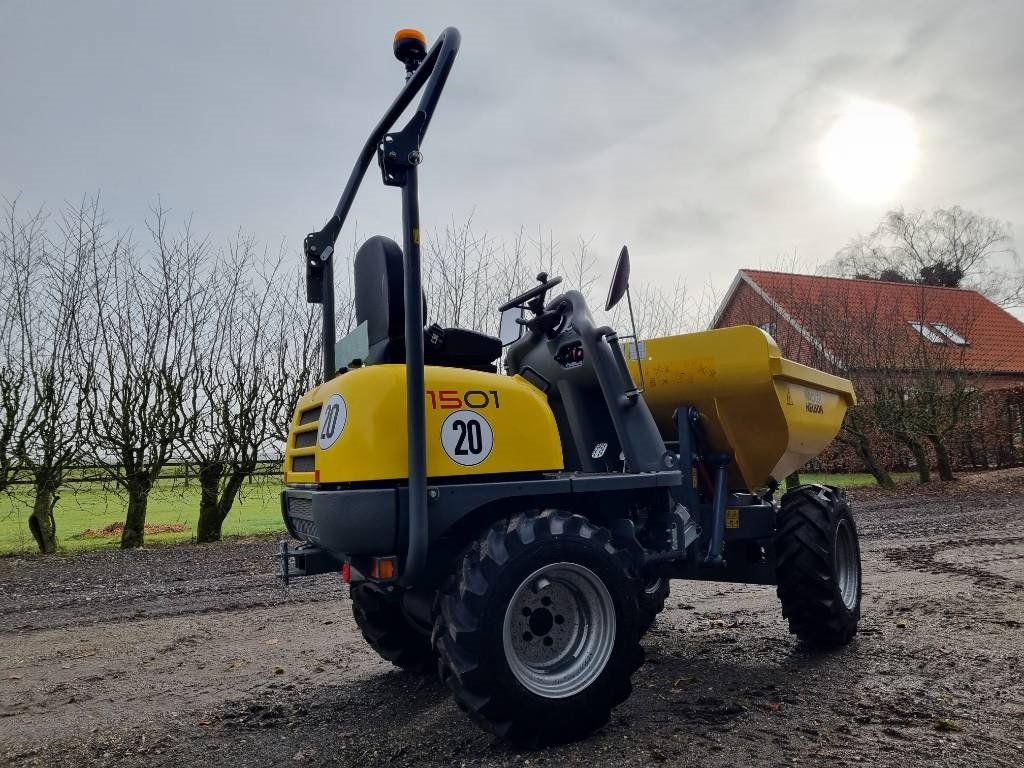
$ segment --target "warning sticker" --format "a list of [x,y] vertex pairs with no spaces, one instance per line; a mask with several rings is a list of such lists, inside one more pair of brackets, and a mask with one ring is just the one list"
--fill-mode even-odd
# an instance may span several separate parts
[[493,447],[493,431],[485,417],[480,412],[469,410],[459,410],[450,414],[444,421],[441,428],[441,443],[447,455],[455,462],[463,466],[475,466],[487,459]]
[[725,527],[728,529],[738,529],[740,526],[740,518],[739,509],[735,508],[730,508],[725,510]]

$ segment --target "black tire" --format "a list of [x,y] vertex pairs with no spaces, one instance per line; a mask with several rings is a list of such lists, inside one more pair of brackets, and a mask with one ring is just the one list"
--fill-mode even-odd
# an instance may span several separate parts
[[386,594],[371,584],[351,585],[350,593],[354,618],[365,640],[381,657],[404,670],[416,672],[430,672],[436,668],[436,657],[431,646],[429,633],[416,628],[402,609],[400,596]]
[[847,644],[856,633],[861,610],[861,561],[856,526],[844,493],[839,489],[817,485],[805,485],[791,491],[782,498],[774,540],[776,558],[777,592],[791,632],[807,645],[817,648],[834,648]]
[[[490,529],[464,559],[442,594],[433,636],[441,678],[452,691],[459,706],[482,728],[516,745],[532,747],[578,739],[606,723],[613,708],[631,695],[631,677],[642,663],[637,597],[640,587],[631,556],[613,544],[608,530],[594,525],[581,516],[551,509],[540,514],[521,514]],[[525,588],[541,569],[578,568],[599,582],[606,619],[580,630],[579,614],[571,613],[569,620],[555,614],[554,620],[565,627],[562,637],[604,637],[606,662],[590,665],[586,686],[557,697],[540,695],[523,682],[522,672],[514,672],[504,643],[518,643],[519,622],[533,622],[533,618],[519,620],[512,601],[537,600],[536,584]],[[538,630],[537,640],[549,647],[550,613],[547,628]],[[557,646],[550,652],[569,660],[590,656],[562,653]],[[521,636],[524,643],[530,640],[528,631]],[[614,626],[614,640],[608,633]]]
[[654,623],[658,614],[664,609],[667,598],[670,592],[670,579],[663,577],[654,578],[645,581],[638,596],[639,620],[642,635],[646,633]]

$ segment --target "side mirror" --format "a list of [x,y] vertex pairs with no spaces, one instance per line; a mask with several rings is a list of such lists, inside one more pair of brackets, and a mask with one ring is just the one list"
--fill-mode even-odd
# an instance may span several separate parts
[[500,318],[499,336],[503,347],[507,346],[521,338],[523,332],[524,326],[516,321],[522,319],[524,312],[523,307],[511,307],[501,313]]
[[621,250],[614,269],[605,306],[605,311],[609,311],[618,304],[628,289],[630,272],[630,263],[628,250],[625,244]]

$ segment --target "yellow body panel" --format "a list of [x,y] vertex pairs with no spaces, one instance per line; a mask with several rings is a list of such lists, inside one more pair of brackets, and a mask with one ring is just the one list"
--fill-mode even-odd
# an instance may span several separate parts
[[[522,378],[455,368],[425,366],[427,457],[427,476],[436,477],[556,470],[563,468],[561,446],[555,420],[544,394]],[[348,371],[302,396],[292,420],[285,460],[285,483],[331,483],[405,479],[408,473],[405,365],[375,365]]]
[[[778,347],[768,334],[752,326],[739,326],[709,331],[647,340],[640,345],[646,401],[665,439],[676,439],[672,413],[680,405],[694,406],[702,412],[705,430],[712,449],[732,453],[731,485],[751,489],[765,487],[771,479],[780,481],[825,449],[839,431],[847,407],[856,403],[852,382],[782,358]],[[631,374],[636,382],[641,381],[633,349],[625,350]]]

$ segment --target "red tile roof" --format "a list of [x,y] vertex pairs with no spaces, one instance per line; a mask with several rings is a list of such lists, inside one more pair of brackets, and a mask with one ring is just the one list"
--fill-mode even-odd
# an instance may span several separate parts
[[[968,346],[962,349],[964,367],[970,370],[998,373],[1024,373],[1024,323],[976,291],[902,283],[803,275],[742,269],[739,276],[769,298],[808,334],[839,357],[844,346],[849,350],[851,341],[866,324],[885,325],[893,337],[920,343],[921,338],[910,322],[924,322],[934,332],[934,323],[944,324],[968,341]],[[947,340],[947,347],[961,349]],[[723,308],[729,303],[727,295]]]

